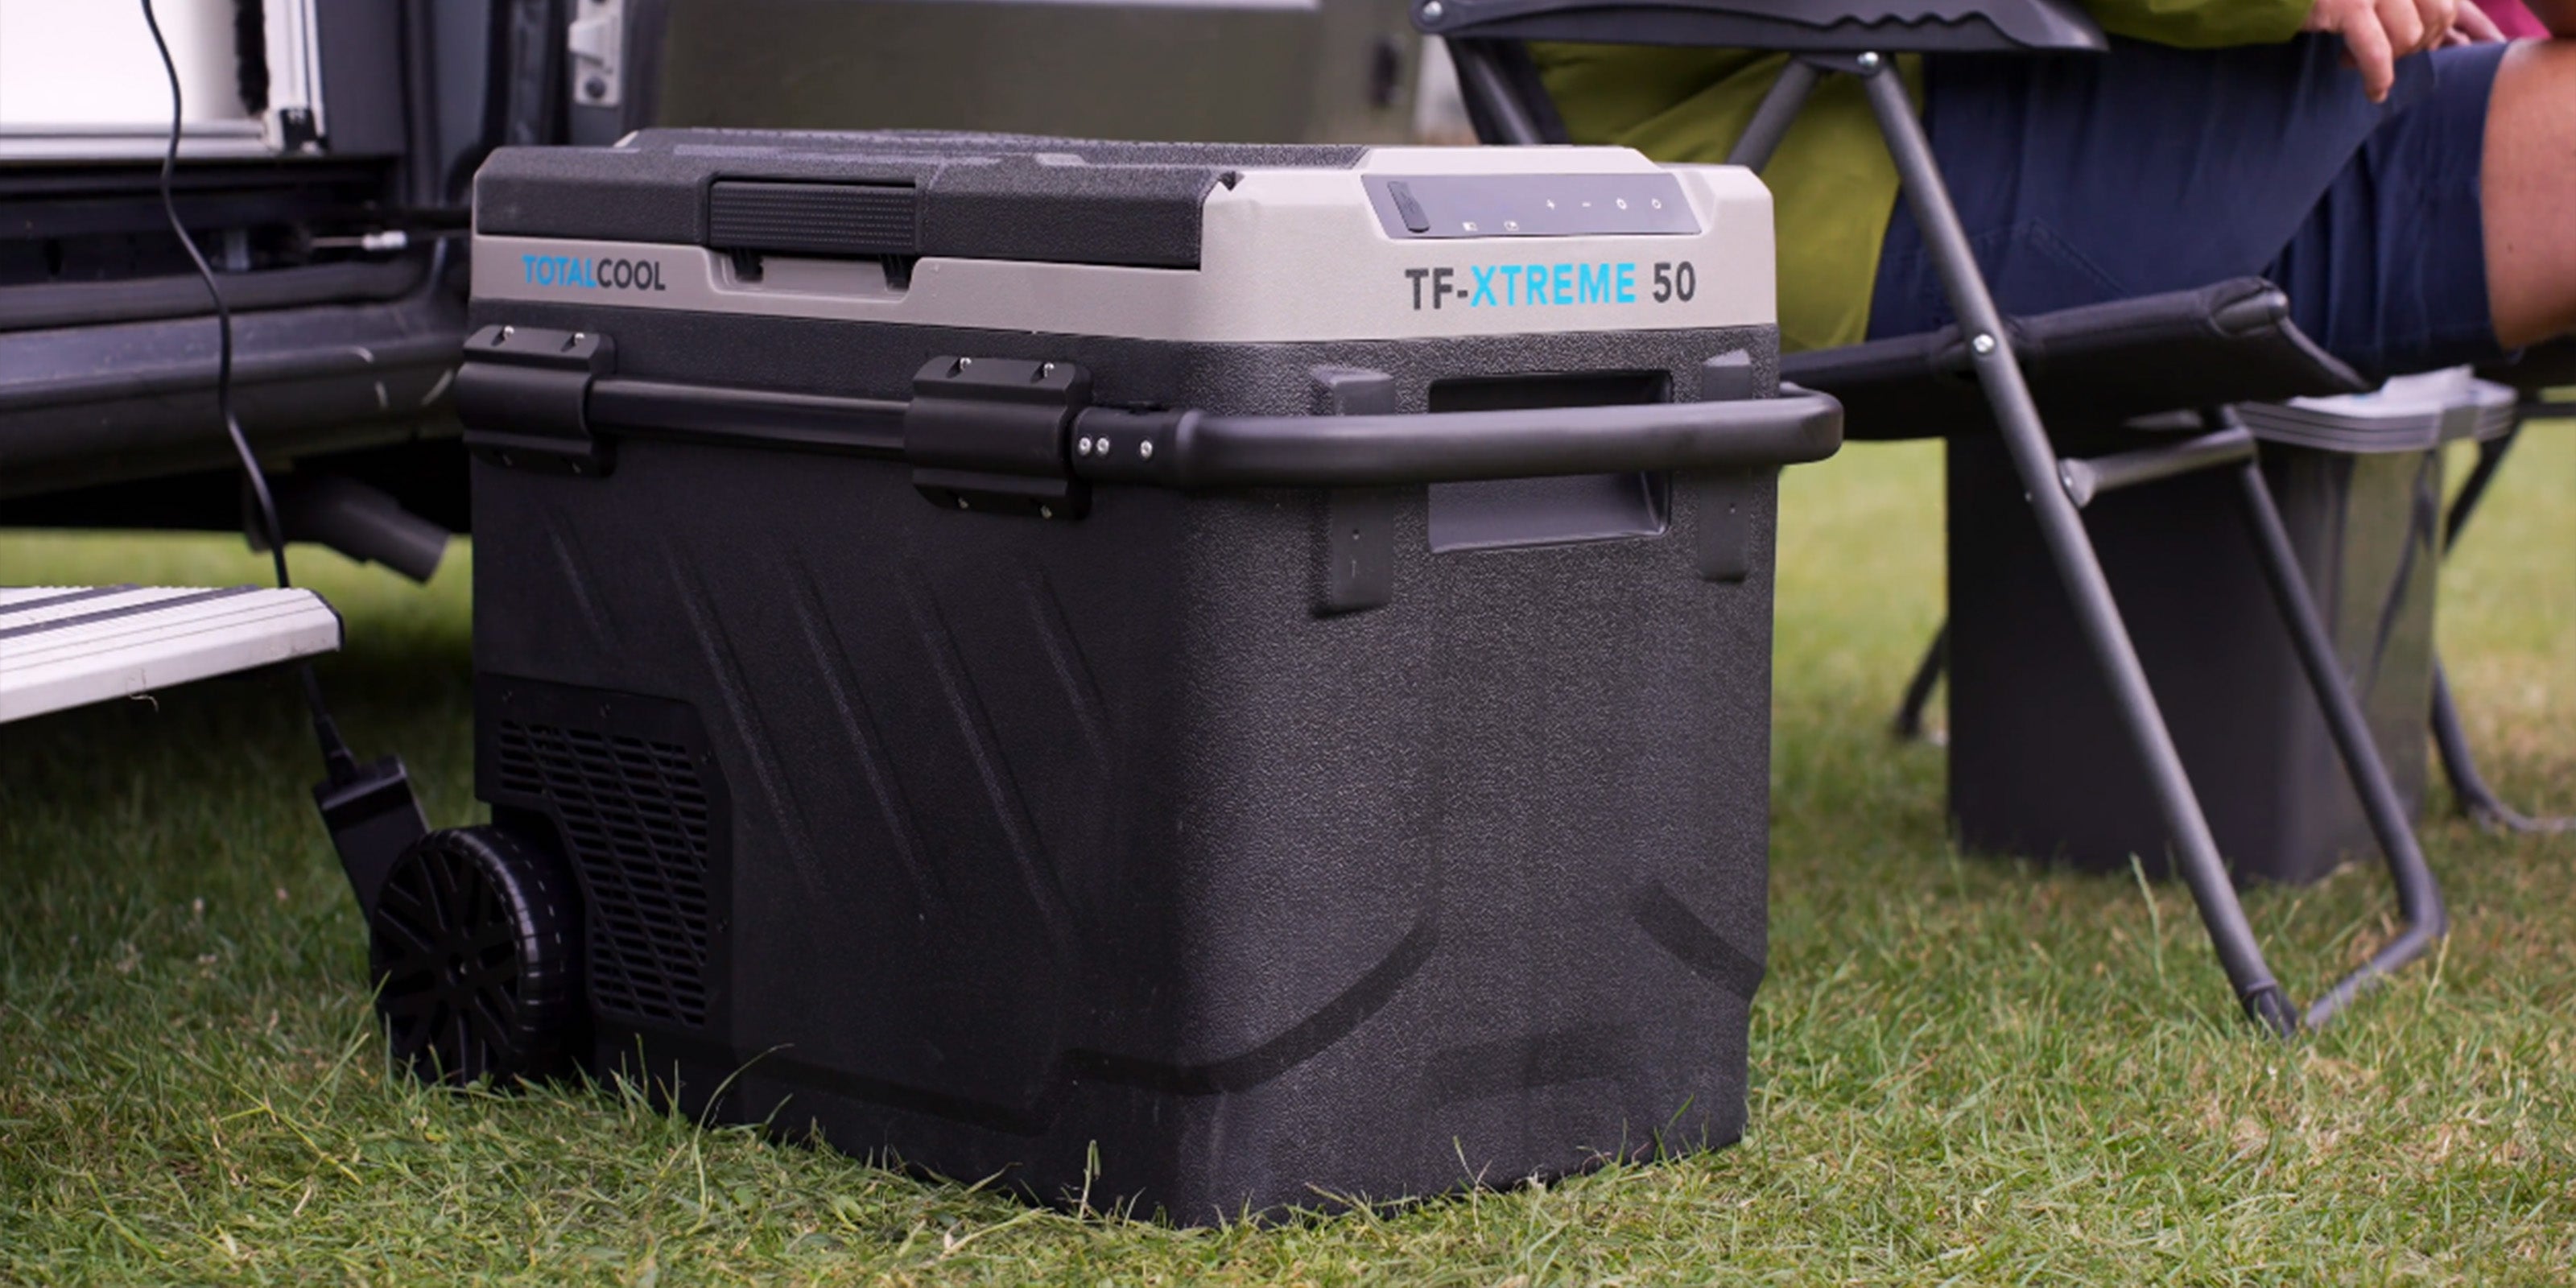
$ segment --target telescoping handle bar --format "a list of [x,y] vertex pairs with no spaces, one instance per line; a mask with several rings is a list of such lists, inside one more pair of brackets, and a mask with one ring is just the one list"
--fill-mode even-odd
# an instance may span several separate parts
[[934,358],[916,374],[912,399],[870,399],[625,377],[614,373],[614,344],[594,333],[487,326],[470,340],[456,380],[456,402],[471,449],[495,464],[603,476],[613,468],[615,439],[650,438],[841,454],[906,462],[924,494],[940,505],[1068,518],[1081,514],[1091,482],[1192,489],[1393,485],[1641,471],[1759,469],[1823,459],[1841,444],[1841,408],[1832,397],[1786,386],[1777,398],[1410,414],[1238,416],[1195,410],[1139,410],[1092,405],[1090,375],[1075,363],[968,357]]
[[1772,399],[1350,416],[1226,416],[1191,410],[1136,412],[1094,408],[1077,415],[1075,471],[1085,479],[1190,488],[1249,486],[1350,486],[1486,480],[1613,472],[1763,468],[1823,459],[1839,447],[1842,421],[1840,404],[1826,395],[1789,387]]

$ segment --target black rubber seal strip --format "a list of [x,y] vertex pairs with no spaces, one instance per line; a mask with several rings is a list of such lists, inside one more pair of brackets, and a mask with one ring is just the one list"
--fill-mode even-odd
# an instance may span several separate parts
[[261,588],[250,585],[204,591],[51,620],[44,622],[0,630],[0,640],[18,638],[116,619],[149,614],[180,606],[251,593]]
[[142,589],[139,585],[129,583],[115,586],[88,588],[0,606],[0,616],[13,615],[22,612],[52,607],[67,603],[97,598]]

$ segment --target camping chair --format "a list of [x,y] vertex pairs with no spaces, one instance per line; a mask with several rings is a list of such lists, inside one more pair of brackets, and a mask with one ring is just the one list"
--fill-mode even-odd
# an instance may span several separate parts
[[[2527,420],[2541,416],[2576,416],[2576,396],[2553,398],[2576,386],[2576,339],[2564,339],[2528,352],[2519,359],[2478,369],[2479,378],[2513,387],[2519,396],[2511,426],[2499,437],[2479,440],[2477,459],[2443,518],[2441,551],[2447,557]],[[2499,831],[2531,833],[2576,832],[2576,818],[2532,818],[2506,805],[2485,781],[2476,764],[2443,672],[2436,660],[2430,719],[2435,748],[2453,793],[2464,813],[2481,825]],[[1912,740],[1923,736],[1923,717],[1931,696],[1948,666],[1949,629],[1946,623],[1935,634],[1905,688],[1892,728],[1899,739]]]
[[[2320,620],[2257,460],[2255,439],[2224,409],[2239,402],[2355,392],[2366,382],[2296,331],[2278,288],[2256,279],[2007,321],[1997,311],[1900,78],[1887,74],[1892,54],[2103,52],[2103,32],[2070,0],[1420,0],[1416,26],[1448,41],[1472,120],[1486,143],[1537,144],[1568,141],[1522,44],[1532,40],[1778,50],[1791,56],[1728,160],[1760,171],[1823,76],[1848,75],[1861,81],[1959,325],[1936,332],[1792,357],[1783,376],[1843,400],[1851,438],[2000,435],[2151,788],[2185,880],[2240,1004],[2264,1028],[2282,1037],[2327,1021],[2368,985],[2424,953],[2448,928],[2443,900]],[[2395,884],[2407,928],[2300,1014],[2266,964],[2085,528],[2080,511],[2099,494],[2207,469],[2232,469],[2267,584]],[[2060,456],[2046,425],[2080,423],[2115,449],[2084,457]],[[2126,430],[2133,420],[2169,412],[2199,413],[2188,432]]]
[[[2445,516],[2444,553],[2456,543],[2526,422],[2539,416],[2576,417],[2576,338],[2564,338],[2526,352],[2519,360],[2479,369],[2480,377],[2514,387],[2520,395],[2514,427],[2502,436],[2479,444],[2479,456]],[[2532,818],[2506,805],[2485,781],[2477,767],[2445,676],[2437,661],[2434,680],[2432,730],[2445,775],[2464,811],[2482,825],[2508,832],[2544,833],[2576,831],[2576,817]]]

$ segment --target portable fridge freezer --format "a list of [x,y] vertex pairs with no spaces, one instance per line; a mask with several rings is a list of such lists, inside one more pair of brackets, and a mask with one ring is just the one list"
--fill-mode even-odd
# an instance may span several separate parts
[[[1424,1194],[1733,1141],[1745,1127],[1747,1011],[1763,965],[1775,470],[1839,446],[1839,407],[1777,383],[1770,200],[1743,170],[1654,166],[1626,149],[1468,150],[1117,144],[993,136],[645,131],[610,149],[502,149],[476,181],[472,326],[456,397],[474,455],[476,787],[493,825],[433,835],[393,869],[375,906],[377,966],[397,1052],[449,1077],[574,1060],[648,1079],[684,1107],[937,1173],[1188,1220]],[[515,950],[525,995],[494,1006],[475,990]],[[495,933],[440,908],[518,908]]]

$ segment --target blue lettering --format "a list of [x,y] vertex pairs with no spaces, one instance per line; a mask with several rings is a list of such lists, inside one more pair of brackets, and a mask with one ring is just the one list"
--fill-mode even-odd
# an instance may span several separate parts
[[1502,275],[1505,283],[1505,304],[1516,304],[1520,302],[1518,297],[1519,265],[1500,265],[1494,270]]
[[536,267],[537,257],[533,255],[522,255],[524,281],[531,284],[535,283],[537,279]]
[[1583,304],[1607,303],[1611,294],[1611,266],[1607,264],[1588,264],[1580,266],[1580,299]]
[[1470,301],[1470,307],[1491,305],[1496,302],[1492,289],[1493,274],[1495,270],[1489,267],[1470,267],[1475,279],[1475,286]]
[[1616,265],[1616,300],[1620,303],[1634,303],[1636,299],[1633,276],[1636,266],[1632,261]]
[[556,282],[560,264],[558,257],[547,256],[539,258],[537,267],[538,271],[537,278],[538,283],[544,285],[552,285]]
[[1569,305],[1575,303],[1574,286],[1574,270],[1572,264],[1560,263],[1553,266],[1552,277],[1554,303],[1561,305]]
[[1546,265],[1534,264],[1525,267],[1524,272],[1528,288],[1526,303],[1535,304],[1549,304],[1549,281]]

